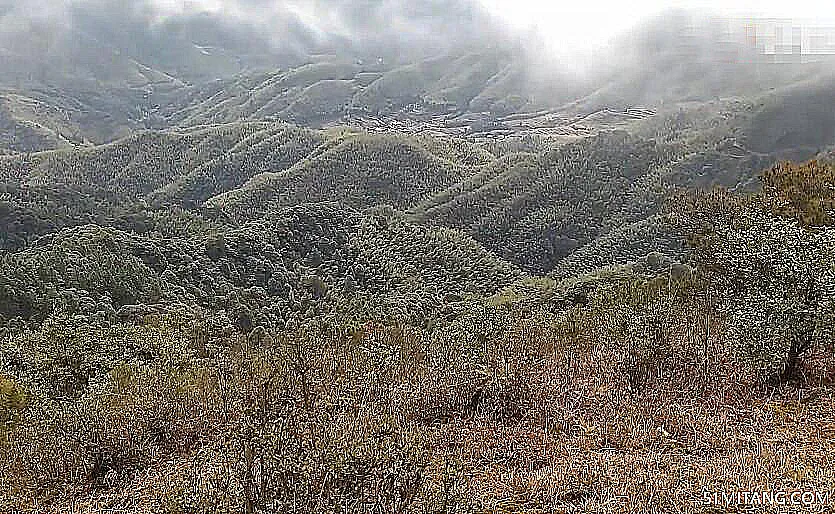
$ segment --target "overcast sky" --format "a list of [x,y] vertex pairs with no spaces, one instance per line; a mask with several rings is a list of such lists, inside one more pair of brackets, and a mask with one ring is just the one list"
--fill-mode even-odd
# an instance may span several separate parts
[[642,20],[671,8],[699,9],[720,15],[743,18],[770,18],[793,19],[798,26],[826,25],[835,27],[835,3],[831,0],[688,0],[681,1],[647,0],[606,1],[582,0],[568,2],[557,0],[480,0],[488,9],[519,29],[538,28],[557,52],[562,48],[586,49],[605,42],[612,36],[629,29]]
[[[582,67],[590,51],[600,48],[617,36],[632,29],[641,22],[672,8],[697,9],[704,13],[730,17],[742,20],[772,18],[795,20],[781,34],[791,40],[793,27],[830,26],[830,49],[835,43],[835,0],[619,0],[611,1],[583,0],[446,0],[450,3],[479,2],[491,13],[524,36],[535,31],[539,37],[531,41],[545,41],[550,51],[544,53],[558,56],[562,62]],[[10,6],[36,16],[43,11],[59,12],[54,6],[74,4],[107,5],[142,5],[163,19],[173,14],[213,11],[228,19],[237,18],[259,22],[276,38],[281,38],[283,33],[274,23],[276,13],[290,12],[310,30],[337,34],[352,38],[373,36],[370,32],[405,34],[411,29],[420,31],[429,26],[424,18],[421,24],[412,24],[408,10],[412,0],[0,0],[0,7]],[[347,13],[353,15],[367,8],[373,31],[369,30],[369,24],[344,19]],[[446,29],[444,34],[424,34],[430,38],[452,38],[455,33]],[[445,5],[445,0],[426,0],[424,5]],[[450,13],[438,12],[439,20]]]
[[[523,32],[536,30],[556,54],[582,54],[606,43],[613,37],[632,28],[641,21],[671,8],[697,9],[709,13],[738,18],[770,18],[793,19],[795,26],[825,25],[835,28],[835,7],[832,0],[605,0],[477,0],[496,16]],[[237,10],[240,15],[247,17],[259,12],[266,13],[272,4],[293,9],[299,17],[313,26],[329,23],[328,13],[314,7],[315,0],[152,0],[166,12],[187,11],[196,9],[223,10],[230,14]],[[388,0],[371,0],[367,5],[385,4]],[[365,0],[354,0],[359,4]]]

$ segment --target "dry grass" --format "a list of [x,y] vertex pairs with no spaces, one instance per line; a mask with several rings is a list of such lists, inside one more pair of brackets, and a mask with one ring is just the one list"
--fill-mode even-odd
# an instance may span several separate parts
[[213,337],[211,357],[174,365],[170,362],[121,366],[98,390],[73,403],[45,403],[26,412],[0,452],[0,506],[18,512],[208,512],[733,512],[703,503],[703,491],[790,490],[835,491],[835,423],[835,357],[823,348],[806,361],[802,381],[767,390],[726,338],[722,321],[686,294],[616,297],[560,313],[480,307],[434,330],[376,320],[346,331],[339,322],[303,324],[290,333]]

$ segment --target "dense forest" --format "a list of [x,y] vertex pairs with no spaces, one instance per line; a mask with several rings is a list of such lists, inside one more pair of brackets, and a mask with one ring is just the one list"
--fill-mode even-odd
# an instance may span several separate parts
[[[570,81],[547,69],[468,1],[438,17],[438,1],[384,2],[370,14],[348,2],[324,1],[364,38],[314,30],[283,9],[269,20],[284,30],[284,45],[270,45],[270,33],[212,15],[168,17],[156,25],[143,11],[78,1],[52,31],[40,31],[27,50],[6,26],[12,11],[0,1],[0,61],[10,72],[0,79],[0,512],[268,513],[321,512],[736,512],[744,506],[709,503],[705,493],[783,490],[835,493],[835,91],[829,60],[783,67],[753,59],[718,63],[699,53],[690,68],[676,65],[675,27],[689,25],[677,15],[620,40],[632,64]],[[373,36],[369,26],[404,12],[415,21],[411,32]],[[439,47],[427,33],[452,27],[461,32]],[[833,497],[802,506],[810,512],[829,512]],[[52,12],[26,23],[36,28],[63,18]]]

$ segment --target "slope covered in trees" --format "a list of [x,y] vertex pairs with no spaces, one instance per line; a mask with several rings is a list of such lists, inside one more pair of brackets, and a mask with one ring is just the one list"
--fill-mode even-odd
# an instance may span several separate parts
[[278,328],[294,315],[311,316],[327,312],[347,298],[365,297],[407,302],[400,307],[411,314],[443,304],[443,295],[484,295],[520,276],[518,270],[492,256],[467,236],[447,229],[429,229],[410,224],[392,212],[374,211],[364,214],[335,203],[299,205],[274,211],[236,227],[213,226],[191,236],[162,237],[156,232],[144,236],[94,225],[82,225],[42,237],[25,249],[2,256],[2,317],[7,320],[15,318],[41,320],[59,314],[115,320],[184,304],[230,313],[246,333],[255,327]]
[[402,210],[451,184],[457,183],[473,172],[473,167],[457,163],[433,153],[417,141],[410,138],[397,135],[346,134],[337,138],[301,162],[283,171],[258,175],[242,187],[211,199],[206,206],[237,217],[255,216],[271,205],[293,205],[301,202],[337,200],[356,208],[387,204]]
[[[289,207],[302,203],[336,201],[357,209],[389,204],[418,223],[451,227],[469,234],[497,256],[533,271],[548,272],[569,255],[615,230],[652,223],[666,197],[679,187],[700,188],[717,186],[756,188],[756,173],[786,153],[809,155],[809,145],[786,147],[772,154],[753,150],[758,143],[754,129],[763,111],[750,102],[730,101],[664,111],[625,130],[605,132],[569,144],[545,137],[527,154],[449,136],[368,133],[348,128],[316,132],[284,124],[259,122],[210,125],[188,130],[147,131],[105,146],[0,157],[0,175],[5,193],[2,198],[3,246],[16,249],[36,235],[71,226],[92,223],[141,232],[155,230],[149,223],[186,211],[200,223],[209,221],[226,223],[250,221],[278,207]],[[662,245],[645,240],[633,243],[643,249],[663,250]],[[660,230],[648,226],[633,235],[646,238]]]
[[209,127],[186,132],[145,132],[108,145],[81,150],[65,150],[5,157],[0,160],[0,176],[4,193],[0,207],[0,223],[3,227],[1,244],[8,248],[18,247],[34,236],[51,232],[64,227],[92,223],[143,232],[152,230],[150,208],[194,208],[210,197],[238,186],[258,173],[291,165],[313,151],[323,139],[318,134],[293,127],[261,123]]

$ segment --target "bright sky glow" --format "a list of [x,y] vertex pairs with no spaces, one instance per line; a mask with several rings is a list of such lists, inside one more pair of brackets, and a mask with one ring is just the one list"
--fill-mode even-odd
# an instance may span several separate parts
[[479,0],[491,11],[519,29],[527,30],[538,29],[555,52],[560,53],[569,49],[573,52],[588,50],[605,43],[612,37],[629,29],[643,19],[672,8],[698,9],[726,16],[745,18],[770,18],[791,19],[799,25],[835,27],[835,4],[830,0],[696,0],[673,1],[651,0],[601,1],[585,0]]
[[[537,41],[544,41],[547,46],[545,55],[580,71],[596,60],[591,52],[602,48],[612,39],[654,16],[676,8],[699,11],[704,14],[733,18],[742,21],[737,28],[748,26],[750,20],[758,20],[757,37],[767,34],[773,36],[770,41],[758,40],[757,44],[765,52],[774,51],[775,45],[792,46],[793,29],[803,27],[802,41],[803,53],[809,53],[807,49],[815,46],[827,48],[826,53],[832,53],[835,45],[835,0],[528,0],[477,0],[493,14],[523,35],[535,32],[538,36]],[[314,1],[307,0],[263,0],[254,4],[240,0],[151,0],[161,15],[202,10],[220,12],[245,19],[255,16],[265,20],[277,9],[289,9],[312,29],[338,33],[342,28],[340,20],[327,11],[313,9]],[[384,6],[391,0],[369,0],[368,6]],[[783,21],[777,22],[778,30],[772,22],[764,27],[758,23],[767,19]],[[408,23],[408,20],[392,20],[391,23]],[[829,30],[809,30],[813,27],[823,27]]]

